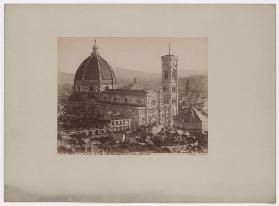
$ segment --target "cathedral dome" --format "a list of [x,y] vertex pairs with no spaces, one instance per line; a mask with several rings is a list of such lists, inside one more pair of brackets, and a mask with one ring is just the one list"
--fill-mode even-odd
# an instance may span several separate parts
[[98,48],[96,45],[96,41],[93,47],[93,51],[89,57],[88,57],[81,63],[76,72],[74,81],[83,80],[100,80],[98,81],[105,80],[109,80],[113,82],[114,84],[115,80],[115,75],[112,68],[107,61],[100,56],[98,52]]

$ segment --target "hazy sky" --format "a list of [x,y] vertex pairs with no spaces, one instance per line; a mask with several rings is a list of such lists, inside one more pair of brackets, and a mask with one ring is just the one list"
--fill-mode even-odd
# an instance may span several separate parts
[[[178,55],[178,69],[199,70],[207,70],[208,57],[207,53],[208,49],[207,38],[96,38],[97,44],[99,48],[99,52],[102,57],[109,62],[112,67],[120,67],[135,70],[150,72],[161,72],[161,56],[163,55],[168,54],[168,44],[171,43],[171,54]],[[82,61],[91,54],[93,43],[94,45],[94,37],[90,38],[76,37],[65,37],[61,38],[58,38],[58,70],[70,73],[74,73]]]

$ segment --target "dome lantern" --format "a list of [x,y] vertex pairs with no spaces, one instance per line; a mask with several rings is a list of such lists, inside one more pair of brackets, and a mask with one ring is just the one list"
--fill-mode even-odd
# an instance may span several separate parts
[[94,44],[92,48],[93,49],[92,54],[93,55],[99,55],[98,48],[98,46],[96,44],[96,38],[94,41]]

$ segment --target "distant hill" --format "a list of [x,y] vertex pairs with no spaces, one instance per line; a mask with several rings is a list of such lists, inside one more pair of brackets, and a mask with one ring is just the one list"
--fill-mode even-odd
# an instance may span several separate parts
[[[124,68],[116,67],[114,69],[115,75],[116,73],[117,78],[122,79],[132,79],[135,77],[138,79],[152,79],[161,78],[161,75],[163,75],[159,72],[153,73],[155,72],[146,72],[128,69]],[[201,70],[194,70],[178,69],[178,78],[183,77],[197,75],[207,75],[207,71]]]
[[[160,86],[161,84],[161,76],[162,74],[158,72],[159,73],[146,72],[128,69],[125,68],[115,67],[114,70],[116,76],[117,82],[117,83],[120,87],[128,84],[133,82],[134,78],[136,78],[138,83],[140,84],[149,85],[150,87],[155,86]],[[179,82],[182,80],[181,84],[180,89],[182,85],[184,85],[186,80],[185,77],[190,76],[207,76],[207,71],[184,70],[178,70],[178,74]],[[73,84],[74,82],[74,74],[72,73],[58,72],[58,84]],[[206,84],[203,79],[203,85],[207,85],[207,81]]]
[[194,70],[178,69],[178,76],[179,78],[183,78],[189,76],[207,76],[207,70]]
[[[137,81],[141,82],[145,80],[156,80],[161,78],[161,74],[159,73],[152,73],[139,71],[117,67],[113,69],[115,73],[117,81],[117,84],[124,85],[133,82],[133,79],[135,78],[138,80]],[[58,72],[58,84],[73,84],[74,82],[74,78],[75,74],[71,73],[62,72]]]
[[[191,92],[195,93],[196,92],[207,92],[208,90],[208,76],[206,75],[193,75],[189,77]],[[179,92],[183,93],[186,92],[186,77],[181,77],[180,79],[179,77],[179,82],[178,86],[179,88]]]
[[73,84],[74,82],[74,78],[75,74],[71,73],[61,72],[59,71],[57,75],[57,78],[58,84]]
[[114,71],[117,79],[123,80],[121,79],[126,79],[133,80],[134,78],[141,79],[154,79],[161,78],[161,73],[156,73],[140,71],[128,69],[124,68],[116,67],[113,69]]

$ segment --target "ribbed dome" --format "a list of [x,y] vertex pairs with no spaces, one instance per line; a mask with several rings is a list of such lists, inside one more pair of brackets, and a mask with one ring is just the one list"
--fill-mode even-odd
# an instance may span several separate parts
[[83,61],[80,65],[76,72],[75,77],[75,82],[78,80],[110,80],[115,81],[115,75],[112,68],[111,67],[106,60],[105,60],[99,55],[97,46],[95,45],[94,45],[92,54]]

